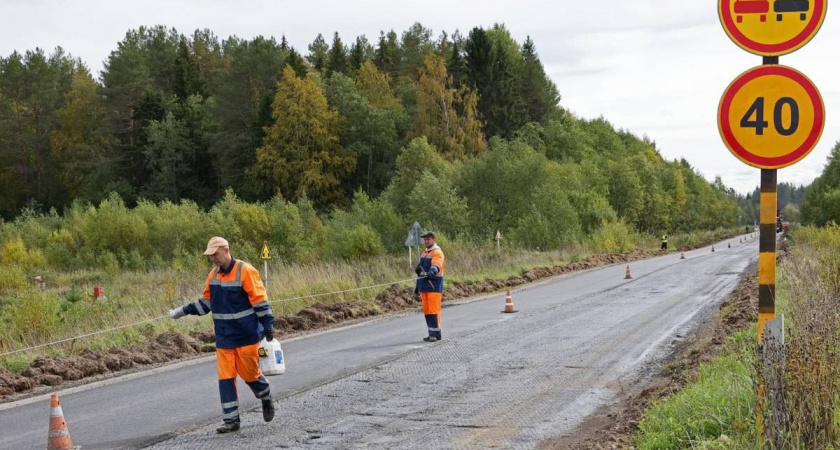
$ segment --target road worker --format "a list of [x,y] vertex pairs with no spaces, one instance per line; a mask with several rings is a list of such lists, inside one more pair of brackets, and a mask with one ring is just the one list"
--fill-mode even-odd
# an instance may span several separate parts
[[661,238],[661,250],[667,250],[668,238],[667,234],[663,234]]
[[215,266],[208,276],[202,298],[169,312],[172,318],[177,319],[185,315],[201,315],[212,313],[214,322],[219,390],[222,407],[223,425],[216,429],[218,433],[236,432],[240,427],[239,404],[236,383],[237,375],[242,378],[261,402],[263,418],[268,423],[274,418],[275,410],[270,394],[270,386],[259,369],[258,349],[261,338],[272,341],[274,317],[267,299],[264,285],[257,270],[250,264],[235,259],[231,256],[228,241],[220,237],[212,237],[204,253]]
[[420,296],[428,329],[428,336],[422,339],[428,342],[435,342],[442,339],[441,328],[441,306],[445,266],[445,258],[442,251],[435,241],[436,237],[434,232],[429,231],[421,236],[424,240],[425,249],[422,253],[415,271],[418,277],[415,290]]

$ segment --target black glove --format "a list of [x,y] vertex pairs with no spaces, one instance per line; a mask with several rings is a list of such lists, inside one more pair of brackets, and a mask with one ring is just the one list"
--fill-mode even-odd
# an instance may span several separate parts
[[421,264],[418,264],[415,268],[415,272],[418,277],[420,277],[423,272],[424,272],[422,267]]
[[267,341],[272,341],[274,338],[272,329],[266,329],[264,333],[264,337],[266,340]]

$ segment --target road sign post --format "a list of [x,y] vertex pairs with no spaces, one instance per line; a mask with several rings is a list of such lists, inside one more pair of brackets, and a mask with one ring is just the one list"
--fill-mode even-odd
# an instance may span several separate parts
[[408,236],[406,240],[404,245],[408,247],[409,253],[409,265],[412,266],[415,264],[412,254],[411,247],[414,246],[418,247],[417,249],[418,255],[420,254],[419,247],[422,242],[422,238],[420,237],[423,232],[423,230],[421,226],[418,222],[414,222],[408,233]]
[[[823,130],[825,113],[822,99],[816,87],[805,75],[792,68],[778,65],[780,56],[797,50],[806,44],[817,34],[825,18],[828,0],[718,0],[718,14],[724,30],[736,45],[749,52],[763,57],[761,66],[748,70],[736,78],[725,90],[718,107],[718,125],[722,139],[734,156],[747,164],[761,169],[760,205],[758,341],[762,345],[765,325],[775,318],[777,175],[777,169],[789,166],[804,158],[816,145]],[[759,449],[764,446],[763,400],[765,387],[759,379],[757,388],[756,423]]]
[[263,246],[261,252],[261,258],[264,264],[264,280],[267,281],[268,267],[268,262],[271,258],[269,251],[268,244],[267,246],[267,241],[264,241]]

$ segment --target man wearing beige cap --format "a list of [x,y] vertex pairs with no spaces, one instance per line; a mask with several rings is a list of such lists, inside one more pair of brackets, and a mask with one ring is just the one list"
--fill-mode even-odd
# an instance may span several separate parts
[[273,329],[274,317],[267,299],[265,288],[257,270],[246,262],[236,260],[231,256],[228,241],[220,237],[212,237],[204,253],[215,266],[207,278],[203,296],[194,302],[170,311],[170,315],[174,320],[188,314],[200,316],[211,312],[214,320],[219,387],[224,424],[217,429],[217,433],[227,433],[239,430],[240,422],[236,384],[236,375],[240,376],[262,402],[263,419],[268,422],[274,418],[274,407],[270,394],[270,387],[259,369],[258,347],[262,337],[269,341],[273,340]]

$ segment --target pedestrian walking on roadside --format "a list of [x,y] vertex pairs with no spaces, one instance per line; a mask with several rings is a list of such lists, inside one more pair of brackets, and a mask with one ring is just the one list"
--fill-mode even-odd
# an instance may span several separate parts
[[419,262],[415,269],[417,276],[415,293],[420,296],[428,329],[428,336],[422,339],[428,342],[435,342],[442,339],[441,328],[441,307],[445,266],[445,255],[436,243],[436,237],[434,232],[428,231],[421,236],[424,240],[425,249],[420,256]]
[[668,238],[667,234],[663,234],[661,240],[661,250],[667,250]]
[[231,256],[228,241],[220,237],[212,237],[204,253],[215,266],[207,277],[203,296],[196,301],[170,311],[170,315],[174,320],[186,315],[201,315],[212,313],[214,322],[219,390],[221,400],[223,425],[217,429],[218,434],[238,431],[240,427],[239,404],[236,383],[237,375],[242,378],[262,404],[263,419],[268,423],[274,418],[275,410],[270,393],[270,386],[259,369],[258,347],[262,337],[269,341],[273,340],[273,328],[274,318],[266,296],[266,291],[258,271],[250,264],[235,259]]

